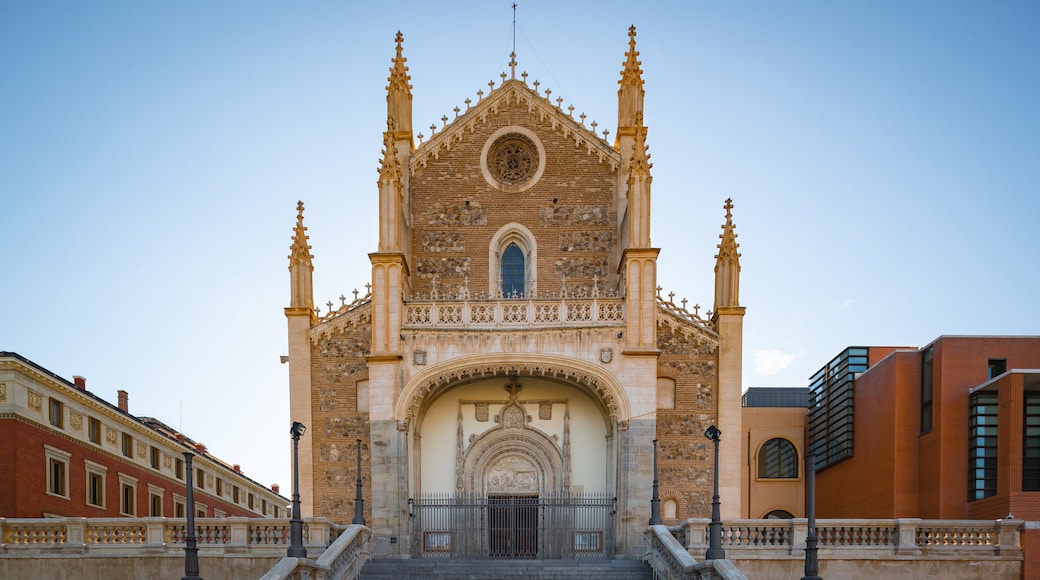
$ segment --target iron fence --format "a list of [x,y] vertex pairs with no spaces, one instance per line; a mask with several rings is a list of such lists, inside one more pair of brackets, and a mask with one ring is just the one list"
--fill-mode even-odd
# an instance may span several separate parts
[[412,548],[413,558],[501,559],[551,559],[612,558],[614,554],[616,499],[605,494],[585,493],[544,496],[518,495],[431,494],[410,500],[413,544]]

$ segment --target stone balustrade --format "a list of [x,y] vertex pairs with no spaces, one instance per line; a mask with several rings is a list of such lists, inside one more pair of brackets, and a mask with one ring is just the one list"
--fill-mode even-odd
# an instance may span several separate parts
[[[62,518],[12,519],[0,518],[0,554],[28,553],[38,551],[57,552],[61,551],[78,552],[146,547],[153,551],[182,551],[187,534],[186,520],[182,518]],[[256,518],[231,517],[227,518],[195,518],[197,546],[210,552],[253,552],[265,556],[284,552],[289,543],[289,518]],[[303,535],[305,546],[322,551],[345,529],[324,518],[306,518],[304,522]]]
[[474,328],[485,329],[555,327],[622,326],[625,321],[624,302],[622,298],[594,298],[520,298],[457,300],[418,300],[405,303],[404,327],[417,329],[426,328],[461,329]]
[[333,580],[354,579],[359,577],[362,567],[369,557],[369,543],[371,532],[367,527],[359,525],[349,525],[342,533],[317,560],[285,557],[267,572],[260,580],[292,580],[298,578],[311,578],[315,580]]
[[[889,520],[855,519],[835,519],[817,520],[816,527],[821,559],[826,553],[850,555],[853,550],[915,556],[923,554],[933,556],[966,554],[987,555],[1021,555],[1020,530],[1024,522],[1020,520],[928,520],[905,518]],[[732,558],[753,557],[778,553],[801,556],[804,552],[809,523],[806,519],[735,520],[722,524],[722,546]],[[693,554],[703,553],[708,547],[708,519],[690,519],[670,529],[675,537]]]

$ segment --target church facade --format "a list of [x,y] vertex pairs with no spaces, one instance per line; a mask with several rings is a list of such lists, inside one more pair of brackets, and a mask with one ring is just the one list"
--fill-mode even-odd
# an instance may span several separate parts
[[516,73],[515,54],[504,80],[431,135],[413,134],[412,95],[402,36],[398,34],[387,89],[387,123],[378,180],[379,240],[371,254],[370,292],[322,313],[314,304],[312,257],[300,202],[289,258],[291,298],[287,308],[291,419],[309,426],[299,446],[302,514],[349,522],[355,514],[355,481],[362,481],[365,521],[373,530],[373,553],[385,557],[560,557],[641,555],[652,500],[656,445],[660,503],[665,522],[710,514],[714,452],[703,431],[714,424],[722,431],[719,471],[724,518],[740,515],[742,308],[739,302],[739,253],[728,199],[716,259],[714,308],[705,315],[662,297],[656,280],[659,249],[650,245],[651,166],[643,114],[644,86],[633,26],[619,81],[617,127],[611,142],[578,119]]

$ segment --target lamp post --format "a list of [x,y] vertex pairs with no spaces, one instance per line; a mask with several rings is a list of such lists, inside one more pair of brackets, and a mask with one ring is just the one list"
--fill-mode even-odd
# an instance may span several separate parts
[[365,525],[364,510],[364,503],[362,486],[361,467],[361,448],[362,440],[357,438],[357,466],[356,489],[356,495],[354,504],[355,512],[352,520],[352,524],[356,524]]
[[814,454],[810,452],[806,457],[807,504],[808,528],[807,533],[805,554],[804,575],[801,580],[823,580],[819,575],[819,568],[817,554],[817,549],[818,538],[816,533],[815,512],[815,459]]
[[199,574],[199,567],[197,541],[194,517],[195,511],[193,493],[193,469],[192,465],[193,453],[186,451],[184,452],[186,475],[185,481],[186,485],[186,520],[185,557],[185,574],[181,580],[202,580]]
[[306,558],[308,554],[302,542],[302,523],[300,511],[300,500],[298,476],[299,472],[298,457],[298,446],[299,440],[306,431],[306,426],[299,422],[293,422],[290,431],[293,442],[293,482],[292,515],[290,522],[290,545],[287,550],[287,557]]
[[722,525],[720,513],[719,480],[718,468],[719,464],[719,442],[721,438],[721,432],[715,425],[711,425],[705,432],[705,436],[714,442],[714,460],[713,493],[711,522],[709,528],[709,547],[705,556],[706,560],[726,559],[725,552],[721,545],[721,529]]
[[660,512],[659,484],[658,481],[658,459],[657,454],[658,440],[652,440],[653,446],[653,477],[652,488],[651,511],[651,516],[649,521],[649,525],[659,525],[663,524]]

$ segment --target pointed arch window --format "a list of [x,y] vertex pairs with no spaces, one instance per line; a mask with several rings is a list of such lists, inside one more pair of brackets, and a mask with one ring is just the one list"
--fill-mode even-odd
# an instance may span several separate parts
[[521,297],[525,295],[525,260],[523,252],[516,243],[510,243],[505,249],[502,255],[501,266],[502,294],[505,297]]
[[488,292],[490,296],[504,298],[537,296],[537,248],[536,241],[530,230],[521,224],[514,222],[503,226],[492,238],[489,248]]
[[798,478],[798,453],[794,445],[788,440],[781,438],[774,438],[767,441],[760,450],[758,460],[758,478]]

